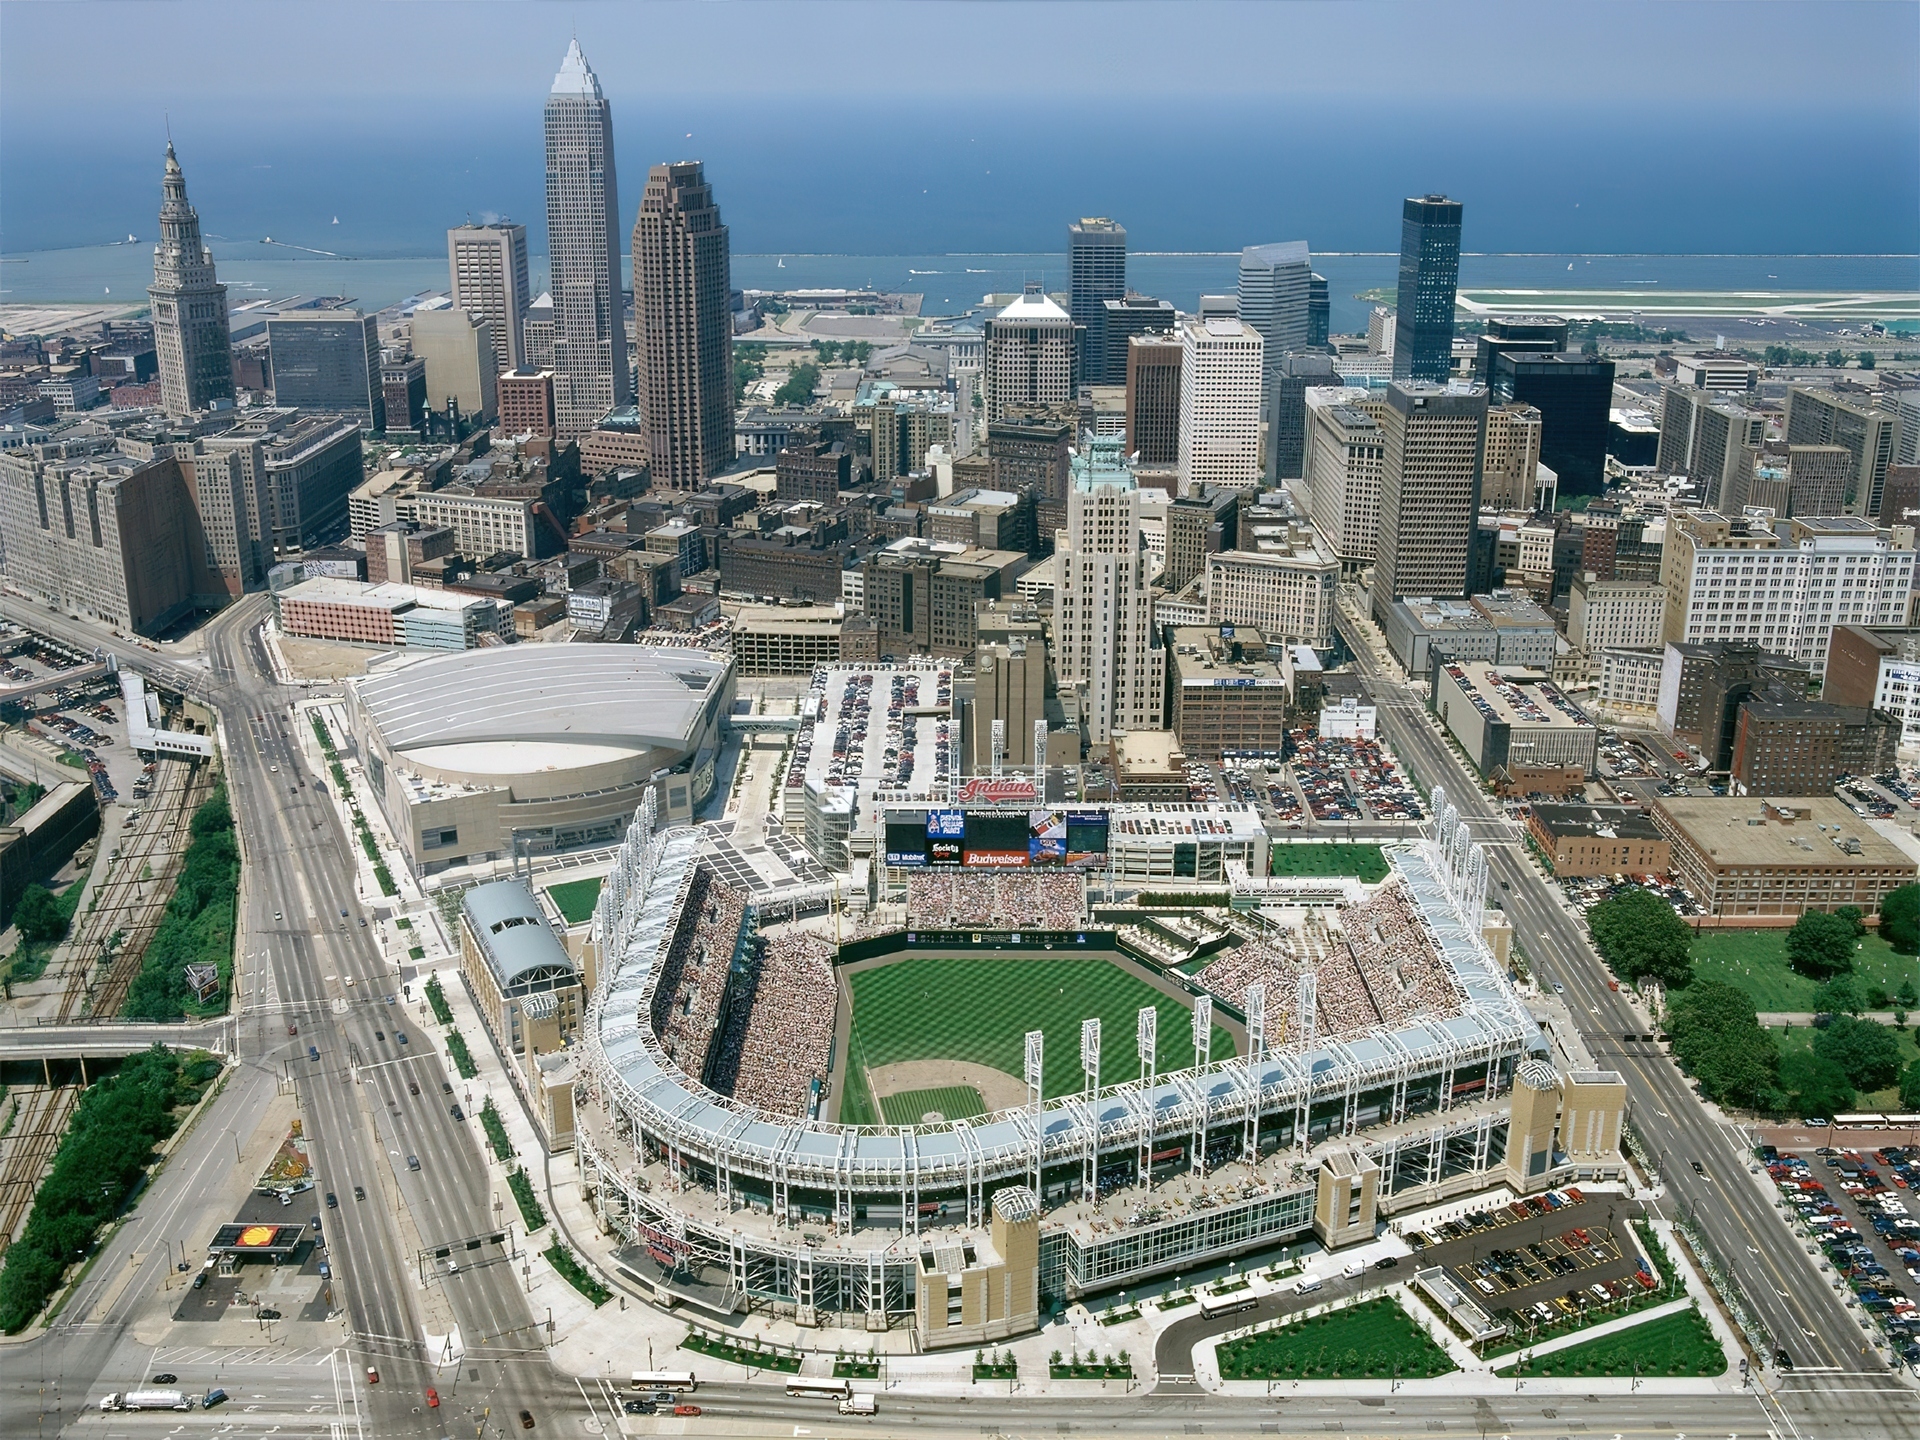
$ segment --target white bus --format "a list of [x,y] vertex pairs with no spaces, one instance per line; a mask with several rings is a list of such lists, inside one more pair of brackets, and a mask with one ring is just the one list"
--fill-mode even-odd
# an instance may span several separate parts
[[838,1401],[848,1400],[852,1394],[852,1382],[842,1379],[825,1379],[792,1377],[786,1383],[786,1392],[790,1397],[831,1399]]
[[1259,1297],[1250,1289],[1244,1289],[1225,1295],[1215,1295],[1201,1289],[1197,1296],[1200,1313],[1206,1318],[1211,1319],[1252,1309],[1256,1306]]
[[692,1372],[682,1371],[647,1371],[632,1373],[632,1389],[639,1391],[661,1391],[673,1393],[692,1393],[697,1387],[696,1378]]

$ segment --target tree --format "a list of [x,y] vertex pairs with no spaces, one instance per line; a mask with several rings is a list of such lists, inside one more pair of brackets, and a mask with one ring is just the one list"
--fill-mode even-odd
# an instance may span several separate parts
[[1901,1048],[1896,1033],[1888,1026],[1850,1016],[1836,1016],[1826,1030],[1816,1034],[1813,1043],[1814,1054],[1830,1061],[1842,1071],[1858,1089],[1869,1092],[1893,1085],[1899,1074]]
[[1865,1008],[1857,985],[1851,975],[1842,973],[1833,977],[1822,985],[1816,994],[1815,1005],[1817,1010],[1835,1015],[1857,1015]]
[[1920,951],[1920,884],[1908,884],[1895,888],[1882,899],[1880,934],[1898,954],[1912,955]]
[[1779,1066],[1778,1086],[1781,1094],[1781,1108],[1803,1115],[1830,1115],[1846,1111],[1853,1105],[1855,1091],[1845,1072],[1830,1060],[1811,1051],[1796,1051],[1783,1056]]
[[1901,1077],[1900,1084],[1900,1100],[1903,1109],[1909,1111],[1920,1110],[1920,1060],[1916,1060],[1907,1066]]
[[15,905],[12,919],[22,939],[31,944],[51,943],[63,937],[68,927],[68,918],[59,903],[44,886],[33,884],[25,887]]
[[1845,353],[1840,350],[1835,349],[1827,353],[1826,364],[1832,368],[1844,368],[1846,361]]
[[1875,352],[1864,350],[1859,352],[1857,358],[1859,367],[1863,370],[1871,370],[1875,368],[1876,361]]
[[1910,1010],[1920,1005],[1920,992],[1916,991],[1914,980],[1909,977],[1902,981],[1895,995],[1896,1003],[1903,1008]]
[[1588,915],[1590,932],[1601,955],[1620,975],[1633,982],[1651,978],[1670,988],[1683,988],[1691,979],[1691,934],[1667,900],[1635,886],[1593,906]]
[[1851,971],[1854,961],[1855,943],[1854,922],[1842,915],[1809,910],[1798,919],[1788,934],[1785,945],[1788,960],[1795,971],[1815,979],[1824,979],[1834,974]]
[[776,391],[773,397],[775,404],[786,406],[803,406],[810,403],[819,378],[819,367],[811,363],[803,363],[794,367],[788,378]]
[[1699,1078],[1704,1094],[1722,1103],[1756,1107],[1774,1099],[1779,1056],[1771,1034],[1760,1026],[1752,1001],[1744,992],[1718,981],[1701,981],[1682,991],[1670,1006],[1674,1052],[1685,1068]]
[[840,354],[840,348],[839,343],[831,340],[816,341],[815,347],[821,364],[832,364]]
[[1857,906],[1846,905],[1838,907],[1832,912],[1834,916],[1847,922],[1855,939],[1863,938],[1866,933],[1866,928],[1862,911]]

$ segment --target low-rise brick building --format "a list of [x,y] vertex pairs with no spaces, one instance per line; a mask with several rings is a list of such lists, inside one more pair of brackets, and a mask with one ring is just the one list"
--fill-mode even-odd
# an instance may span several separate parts
[[1583,804],[1548,805],[1531,806],[1527,821],[1528,832],[1556,876],[1665,875],[1671,864],[1671,843],[1644,811],[1632,807]]
[[1783,800],[1736,797],[1667,797],[1654,802],[1654,824],[1672,843],[1672,878],[1695,896],[1709,916],[1788,921],[1809,910],[1830,912],[1846,905],[1874,914],[1887,893],[1920,877],[1920,867],[1839,801],[1828,797]]

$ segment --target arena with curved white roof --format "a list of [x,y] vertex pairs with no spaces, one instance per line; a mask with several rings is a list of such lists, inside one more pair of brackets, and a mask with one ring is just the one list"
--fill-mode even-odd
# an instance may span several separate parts
[[700,650],[648,646],[521,645],[390,662],[347,684],[350,725],[376,799],[411,862],[421,873],[502,857],[519,847],[530,854],[618,841],[649,790],[664,820],[688,820],[713,788],[720,722],[735,692],[732,661]]

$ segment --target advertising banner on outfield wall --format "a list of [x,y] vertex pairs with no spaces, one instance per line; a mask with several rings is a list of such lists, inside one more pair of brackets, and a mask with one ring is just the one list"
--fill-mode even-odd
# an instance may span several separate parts
[[965,812],[964,865],[970,868],[1026,868],[1030,862],[1030,821],[1028,811],[994,811],[973,810]]

